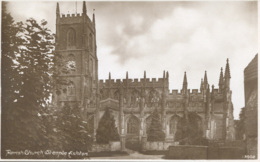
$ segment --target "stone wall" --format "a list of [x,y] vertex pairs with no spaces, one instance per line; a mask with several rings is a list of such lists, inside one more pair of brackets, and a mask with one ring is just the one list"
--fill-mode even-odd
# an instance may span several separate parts
[[117,151],[121,151],[121,143],[118,141],[114,141],[116,142],[109,142],[109,144],[96,144],[96,143],[92,145],[92,147],[90,151],[91,152],[104,152]]
[[167,158],[174,159],[207,159],[207,146],[170,146],[169,149],[167,156]]
[[169,146],[169,149],[167,154],[167,158],[170,159],[243,159],[245,154],[245,149],[241,147],[217,147],[199,146]]
[[143,142],[142,145],[142,151],[159,151],[168,150],[169,146],[179,145],[178,144],[178,142]]

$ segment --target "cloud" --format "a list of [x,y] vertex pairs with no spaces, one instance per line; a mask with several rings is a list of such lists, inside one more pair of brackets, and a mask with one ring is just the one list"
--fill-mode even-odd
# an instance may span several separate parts
[[[97,39],[97,46],[99,62],[99,79],[108,79],[108,72],[112,72],[112,78],[125,78],[125,71],[129,71],[129,78],[139,78],[143,77],[143,71],[147,70],[147,77],[162,77],[164,70],[168,70],[170,75],[170,89],[180,89],[182,86],[184,71],[187,71],[188,83],[188,88],[199,88],[201,79],[204,75],[204,71],[207,70],[209,83],[218,87],[220,68],[225,67],[226,59],[230,58],[231,82],[231,88],[233,92],[234,114],[237,119],[240,109],[244,105],[243,70],[248,64],[257,52],[257,2],[252,1],[246,2],[166,2],[87,2],[88,15],[92,18],[93,10],[95,7]],[[55,20],[56,2],[9,2],[9,9],[15,19],[21,21],[33,16],[38,20],[45,19],[49,22],[48,27],[55,33]],[[75,3],[67,2],[60,2],[60,11],[65,14],[75,12]],[[77,3],[77,9],[80,14],[82,10],[82,3]]]

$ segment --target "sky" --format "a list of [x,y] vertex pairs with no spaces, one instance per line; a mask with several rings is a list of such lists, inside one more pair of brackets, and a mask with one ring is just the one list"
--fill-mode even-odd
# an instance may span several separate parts
[[[107,79],[110,71],[112,79],[124,79],[128,70],[129,78],[142,78],[145,70],[148,78],[162,78],[164,70],[169,71],[169,85],[170,89],[181,89],[183,80],[184,72],[187,71],[188,89],[199,89],[201,80],[204,76],[205,70],[207,71],[209,85],[214,84],[217,89],[221,67],[225,68],[227,58],[229,59],[231,76],[231,81],[232,99],[234,107],[234,117],[238,120],[241,107],[244,107],[244,84],[243,73],[244,69],[254,57],[258,51],[257,8],[257,1],[223,1],[219,2],[215,1],[203,1],[183,2],[171,1],[161,2],[157,1],[139,2],[95,2],[87,2],[87,13],[92,20],[93,9],[95,9],[97,42],[97,53],[99,61],[99,79]],[[21,21],[25,22],[26,19],[33,17],[39,22],[43,19],[48,21],[48,27],[55,34],[56,5],[56,1],[10,1],[8,5],[8,10],[16,21]],[[82,13],[82,1],[63,1],[58,3],[60,4],[60,10],[62,14]]]

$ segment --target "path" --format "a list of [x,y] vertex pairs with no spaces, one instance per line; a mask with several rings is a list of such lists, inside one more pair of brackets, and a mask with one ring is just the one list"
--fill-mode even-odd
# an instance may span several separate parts
[[165,155],[147,155],[139,153],[139,152],[127,149],[127,153],[128,151],[129,155],[123,155],[108,157],[92,157],[90,158],[95,160],[102,159],[133,159],[131,160],[139,159],[154,160],[159,159],[163,159],[162,157]]

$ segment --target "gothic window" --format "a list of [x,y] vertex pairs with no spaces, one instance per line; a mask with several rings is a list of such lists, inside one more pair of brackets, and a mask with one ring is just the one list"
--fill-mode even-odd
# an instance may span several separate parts
[[139,92],[136,90],[134,90],[131,95],[131,104],[133,107],[137,107],[139,102],[140,96]]
[[150,91],[149,96],[149,101],[151,106],[158,106],[158,102],[160,101],[159,93],[155,90],[154,89]]
[[94,45],[93,40],[93,36],[90,32],[89,37],[89,47],[92,52],[93,49],[93,43]]
[[70,96],[75,96],[76,92],[74,91],[76,91],[75,86],[76,85],[72,82],[71,81],[67,87],[67,95]]
[[70,47],[77,45],[76,44],[76,34],[74,29],[70,28],[67,33],[67,46]]
[[201,117],[197,114],[193,112],[194,113],[189,113],[188,116],[191,127],[195,130],[193,131],[196,132],[196,134],[201,135],[202,135],[202,121]]
[[127,126],[127,133],[130,134],[139,134],[139,122],[137,118],[133,116],[132,115],[128,121]]
[[169,134],[175,134],[177,130],[177,125],[179,118],[178,116],[174,116],[170,119],[169,123],[170,121],[169,126]]

